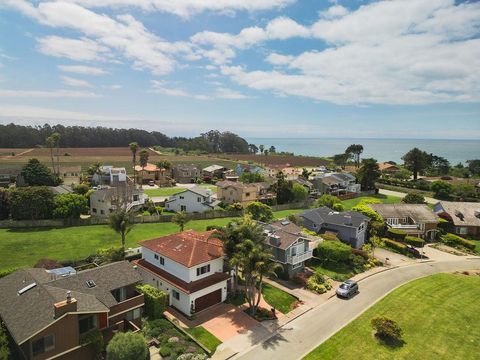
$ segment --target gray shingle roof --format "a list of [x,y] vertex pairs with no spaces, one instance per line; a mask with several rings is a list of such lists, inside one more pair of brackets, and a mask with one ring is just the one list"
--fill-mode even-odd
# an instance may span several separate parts
[[279,221],[269,224],[264,224],[263,226],[265,230],[269,231],[270,234],[277,236],[280,240],[279,244],[275,245],[271,243],[269,237],[266,237],[265,242],[271,246],[279,248],[284,250],[289,248],[293,244],[300,238],[310,241],[312,239],[305,234],[302,233],[302,228],[295,224],[291,222],[283,220],[284,221]]
[[303,212],[299,216],[311,221],[312,222],[319,225],[326,224],[332,224],[336,225],[354,227],[359,227],[363,222],[371,220],[370,218],[360,213],[353,211],[336,212],[327,207],[322,207]]
[[[78,311],[87,312],[96,312],[103,311],[107,312],[109,308],[118,303],[110,292],[115,289],[140,282],[141,277],[128,262],[123,261],[96,268],[79,272],[75,275],[55,279],[55,275],[47,272],[43,269],[32,268],[18,270],[0,279],[0,315],[14,339],[19,345],[34,334],[54,322],[54,304],[65,299],[67,290],[72,291],[72,297],[77,298]],[[35,287],[18,296],[19,290],[33,283],[37,283]],[[93,288],[88,288],[85,283],[88,280],[94,280],[97,285]]]
[[426,205],[422,204],[407,204],[402,203],[398,204],[369,204],[368,206],[380,215],[385,219],[392,218],[399,218],[399,219],[408,217],[412,218],[415,222],[422,222],[437,223],[438,219],[437,215]]
[[453,222],[457,226],[475,226],[480,227],[480,203],[464,202],[454,202],[442,201],[435,205],[435,211],[437,214],[446,213],[450,216]]

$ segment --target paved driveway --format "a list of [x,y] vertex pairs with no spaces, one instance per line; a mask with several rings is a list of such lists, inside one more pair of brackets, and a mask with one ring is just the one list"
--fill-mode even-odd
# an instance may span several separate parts
[[448,261],[421,263],[401,267],[380,273],[370,277],[360,282],[360,294],[349,300],[342,300],[335,298],[290,322],[273,335],[235,357],[237,359],[265,359],[286,360],[299,359],[322,343],[398,286],[415,279],[440,272],[448,272],[480,268],[480,258],[472,259],[459,258],[455,261]]
[[241,309],[230,304],[220,304],[211,309],[215,312],[213,313],[198,314],[197,322],[223,342],[239,334],[245,333],[250,329],[256,326],[258,322],[243,312]]

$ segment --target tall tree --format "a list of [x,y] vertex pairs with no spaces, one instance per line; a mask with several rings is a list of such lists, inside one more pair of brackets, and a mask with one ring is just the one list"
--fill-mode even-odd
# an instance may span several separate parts
[[248,147],[249,147],[249,151],[253,154],[256,154],[258,152],[259,148],[254,144],[249,144]]
[[125,257],[125,248],[126,236],[132,229],[134,224],[132,223],[130,214],[125,208],[120,206],[109,216],[109,223],[111,228],[116,232],[121,235],[121,244],[123,257]]
[[138,182],[137,181],[136,176],[136,172],[135,168],[136,164],[136,156],[138,149],[138,143],[136,142],[131,142],[129,145],[129,147],[132,153],[133,172],[134,183]]
[[48,167],[35,158],[29,160],[27,164],[22,168],[21,174],[25,182],[30,186],[54,186],[57,184],[57,180]]
[[418,174],[423,172],[427,168],[428,164],[428,154],[425,152],[415,147],[404,155],[401,160],[404,160],[404,166],[413,173],[414,180],[417,180]]
[[360,144],[353,144],[349,146],[348,146],[346,150],[345,149],[345,154],[347,154],[351,157],[352,157],[355,163],[355,166],[358,168],[360,165],[360,156],[362,153],[364,149],[362,145]]
[[284,173],[281,171],[279,171],[276,176],[277,180],[273,187],[276,193],[277,204],[283,204],[291,202],[294,200],[293,185],[291,181],[286,180]]
[[467,162],[469,171],[470,171],[473,176],[475,176],[480,175],[480,159],[474,159],[472,160],[468,160]]
[[361,185],[362,190],[371,190],[375,189],[375,183],[378,178],[380,178],[381,174],[378,164],[376,160],[372,158],[362,159],[362,164],[357,172],[357,176]]
[[141,183],[143,183],[144,169],[147,166],[148,162],[149,154],[147,150],[143,149],[139,154],[139,162],[142,169],[142,179]]
[[276,149],[275,146],[271,145],[273,146],[270,146],[269,151],[269,153],[273,154],[276,153]]
[[332,157],[334,163],[335,164],[343,169],[344,169],[350,156],[349,154],[343,153],[341,154],[337,154]]
[[304,168],[303,167],[302,172],[300,176],[306,180],[309,180],[309,178],[312,173],[312,171],[307,170],[309,169]]
[[172,222],[179,226],[181,232],[183,232],[186,224],[187,224],[189,220],[187,218],[185,211],[182,211],[175,214],[172,219]]
[[264,145],[260,144],[262,145],[259,145],[259,149],[261,155],[262,154],[264,153],[264,149],[265,149]]

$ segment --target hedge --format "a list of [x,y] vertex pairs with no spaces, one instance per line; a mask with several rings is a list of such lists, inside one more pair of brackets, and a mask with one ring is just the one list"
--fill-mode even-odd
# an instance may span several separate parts
[[153,319],[162,318],[163,314],[166,309],[168,296],[165,292],[159,290],[149,285],[146,284],[137,286],[137,289],[144,294],[145,305],[145,309],[146,315]]
[[406,245],[402,243],[386,238],[383,239],[385,246],[386,246],[394,250],[396,250],[402,253],[405,253],[406,251]]
[[407,235],[407,234],[405,231],[393,228],[389,228],[387,231],[387,236],[392,239],[395,240],[399,241],[403,241]]
[[453,246],[460,246],[471,250],[475,250],[476,244],[472,241],[467,240],[461,237],[454,234],[448,233],[445,235],[441,236],[441,238],[442,242],[448,245]]
[[404,238],[404,242],[415,247],[423,247],[424,244],[424,240],[418,237],[411,236],[407,236]]

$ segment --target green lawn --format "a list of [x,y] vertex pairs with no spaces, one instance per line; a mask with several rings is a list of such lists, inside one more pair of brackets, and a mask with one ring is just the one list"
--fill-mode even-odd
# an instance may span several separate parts
[[[156,196],[160,197],[161,196],[170,196],[186,190],[185,188],[179,187],[161,187],[163,188],[151,189],[144,189],[145,194],[146,194],[151,197]],[[210,189],[211,189],[213,193],[216,193],[217,189],[216,185],[208,184],[200,184],[199,186],[203,188]]]
[[212,353],[214,353],[216,349],[222,342],[212,334],[204,328],[201,326],[198,327],[185,329],[185,331],[189,333],[191,335],[196,339]]
[[345,210],[349,210],[351,209],[358,204],[363,201],[370,200],[377,202],[379,201],[382,203],[390,204],[393,203],[399,203],[401,200],[401,198],[394,196],[378,194],[379,195],[364,196],[342,201],[343,206],[344,204]]
[[[309,354],[303,359],[312,360],[345,359],[368,360],[373,359],[380,360],[385,359],[460,360],[479,359],[478,345],[480,341],[480,314],[477,301],[480,297],[480,277],[454,274],[438,274],[413,281],[397,289],[367,311]],[[403,330],[403,346],[391,348],[378,344],[372,335],[371,319],[378,316],[386,316],[396,321]]]
[[282,313],[285,314],[291,311],[295,302],[297,301],[297,298],[280,289],[269,284],[265,283],[262,288],[262,292],[264,300],[270,305]]
[[330,263],[323,265],[316,259],[312,259],[307,265],[313,269],[321,271],[325,275],[336,281],[344,281],[350,278],[355,275],[353,268],[345,264]]

